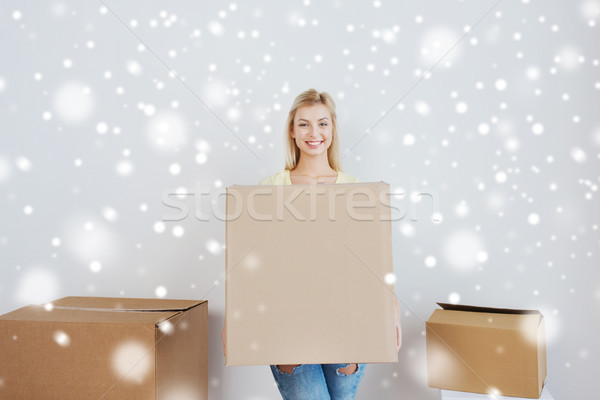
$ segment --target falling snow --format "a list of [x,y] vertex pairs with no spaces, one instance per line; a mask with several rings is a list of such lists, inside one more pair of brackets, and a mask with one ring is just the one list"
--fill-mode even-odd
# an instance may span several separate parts
[[[311,87],[329,92],[335,99],[344,172],[366,181],[388,181],[394,194],[393,223],[394,272],[383,279],[408,306],[400,364],[375,371],[366,397],[387,398],[401,391],[411,398],[433,399],[427,385],[423,321],[439,301],[542,310],[546,319],[550,389],[557,398],[575,398],[558,378],[568,369],[571,384],[593,397],[591,363],[597,361],[600,347],[587,333],[599,329],[600,288],[598,284],[600,152],[600,56],[595,46],[600,28],[600,0],[584,0],[549,8],[542,1],[526,0],[481,6],[469,1],[441,2],[425,7],[377,0],[350,8],[345,2],[254,3],[176,4],[114,9],[55,1],[45,8],[10,0],[6,5],[0,51],[12,60],[0,66],[0,202],[0,252],[3,258],[0,292],[6,312],[25,304],[40,304],[71,294],[168,298],[209,298],[214,319],[223,318],[225,230],[222,218],[225,189],[234,184],[253,184],[283,168],[285,121],[295,95]],[[276,387],[259,372],[248,372],[243,385],[230,388],[218,353],[210,353],[210,398],[275,398]],[[146,349],[134,341],[114,350],[111,366],[116,377],[133,368],[127,379],[137,384],[150,377]],[[165,398],[185,400],[198,397],[193,388],[175,385],[165,389]],[[74,347],[75,340],[64,327],[49,338],[60,347]],[[260,269],[260,258],[255,256],[241,263],[249,272]],[[184,214],[188,216],[173,222],[167,216]],[[593,317],[583,318],[582,303]],[[172,331],[168,325],[160,326],[165,335]],[[263,314],[267,305],[256,305]]]

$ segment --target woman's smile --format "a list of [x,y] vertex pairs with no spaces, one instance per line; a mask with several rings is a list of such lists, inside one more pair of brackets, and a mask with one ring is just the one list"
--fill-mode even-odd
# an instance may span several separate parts
[[322,141],[306,141],[307,145],[311,148],[317,148],[324,142]]

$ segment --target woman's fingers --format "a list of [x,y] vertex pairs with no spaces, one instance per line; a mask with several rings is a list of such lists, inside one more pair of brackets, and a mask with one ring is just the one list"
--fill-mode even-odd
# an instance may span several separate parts
[[402,340],[401,335],[401,307],[397,296],[395,296],[395,318],[396,326],[397,346],[397,350],[398,352],[401,347]]

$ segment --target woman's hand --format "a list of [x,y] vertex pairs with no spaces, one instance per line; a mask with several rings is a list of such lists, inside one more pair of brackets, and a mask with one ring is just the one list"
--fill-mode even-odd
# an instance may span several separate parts
[[401,347],[402,343],[402,339],[401,318],[401,308],[398,299],[396,295],[394,295],[395,301],[395,319],[396,329],[397,349],[397,353]]
[[225,322],[222,331],[221,338],[222,336],[223,349],[223,353],[225,357],[226,355],[226,339]]

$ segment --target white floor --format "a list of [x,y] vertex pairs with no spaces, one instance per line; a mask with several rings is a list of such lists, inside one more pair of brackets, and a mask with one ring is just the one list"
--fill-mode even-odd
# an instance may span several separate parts
[[[477,399],[486,400],[530,400],[532,399],[504,396],[492,395],[472,393],[455,391],[445,390],[440,390],[440,400],[473,400]],[[541,395],[539,399],[542,400],[553,400],[553,398],[547,390],[548,389],[544,388]]]

